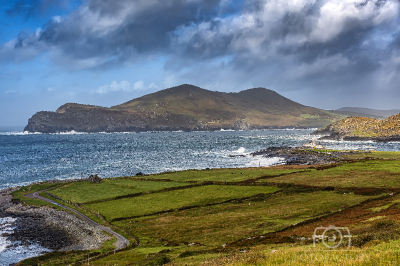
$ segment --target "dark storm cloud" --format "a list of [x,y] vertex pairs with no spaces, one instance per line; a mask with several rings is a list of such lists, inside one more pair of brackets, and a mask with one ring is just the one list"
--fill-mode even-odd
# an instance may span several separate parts
[[51,47],[55,47],[64,55],[78,59],[97,58],[101,65],[128,61],[138,54],[145,53],[164,52],[170,49],[170,40],[177,28],[208,21],[219,14],[219,1],[213,0],[194,0],[190,1],[182,0],[163,1],[159,0],[118,1],[92,0],[61,22],[50,21],[37,40]]

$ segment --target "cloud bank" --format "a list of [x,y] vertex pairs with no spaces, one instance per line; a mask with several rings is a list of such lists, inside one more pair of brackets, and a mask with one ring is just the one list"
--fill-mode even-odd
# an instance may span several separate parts
[[[141,60],[153,60],[160,57],[167,58],[164,70],[192,83],[209,84],[209,87],[233,86],[237,84],[268,86],[285,90],[309,90],[319,96],[321,92],[355,96],[367,93],[374,94],[383,90],[391,92],[393,96],[400,96],[398,91],[400,62],[400,2],[396,0],[263,0],[242,1],[236,0],[118,0],[88,0],[68,15],[53,18],[34,32],[22,32],[14,39],[0,46],[0,59],[20,62],[33,59],[37,55],[48,53],[55,64],[73,70],[87,69],[104,71],[111,68],[125,67]],[[103,93],[119,90],[130,91],[145,85],[114,81],[111,85],[101,86],[96,92]]]

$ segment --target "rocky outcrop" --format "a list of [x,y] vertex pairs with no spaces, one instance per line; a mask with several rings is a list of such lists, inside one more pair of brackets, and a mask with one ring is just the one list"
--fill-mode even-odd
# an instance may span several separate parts
[[341,159],[342,159],[343,152],[340,153],[338,152],[323,153],[319,152],[310,152],[310,149],[303,147],[291,147],[284,146],[280,147],[270,147],[266,149],[251,153],[252,156],[261,156],[269,158],[276,157],[284,159],[283,163],[289,165],[321,165],[334,163]]
[[350,117],[331,124],[312,133],[312,135],[326,135],[319,138],[322,140],[334,140],[357,141],[363,141],[370,140],[378,142],[400,141],[400,114],[391,116],[383,120],[361,117]]
[[147,122],[138,115],[125,111],[113,110],[101,107],[97,108],[87,108],[84,106],[77,108],[60,113],[58,112],[39,112],[34,115],[28,120],[28,124],[23,131],[34,132],[51,133],[75,131],[80,132],[116,132],[145,131],[148,127]]
[[90,175],[87,180],[88,181],[94,183],[101,183],[102,181],[102,179],[96,174],[94,175]]
[[250,124],[245,120],[241,120],[239,121],[235,121],[234,126],[234,130],[247,130],[251,129],[250,126]]

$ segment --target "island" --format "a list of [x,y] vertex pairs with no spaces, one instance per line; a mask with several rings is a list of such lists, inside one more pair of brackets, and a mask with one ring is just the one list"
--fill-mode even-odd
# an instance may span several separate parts
[[263,88],[254,88],[235,93],[226,93],[206,90],[189,84],[179,86],[156,92],[109,108],[98,106],[70,103],[65,104],[58,108],[55,112],[43,111],[37,113],[30,118],[24,130],[30,132],[52,133],[73,131],[80,132],[134,132],[157,131],[212,131],[224,129],[245,130],[279,128],[319,128],[344,118],[343,115],[303,105],[286,98],[271,90]]

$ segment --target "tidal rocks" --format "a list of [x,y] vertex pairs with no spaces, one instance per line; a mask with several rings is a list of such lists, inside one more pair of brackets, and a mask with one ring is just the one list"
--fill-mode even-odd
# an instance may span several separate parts
[[339,153],[333,153],[335,152],[330,153],[310,152],[310,150],[302,147],[289,147],[284,146],[280,147],[270,147],[266,149],[256,152],[250,154],[256,156],[273,157],[277,157],[285,159],[285,164],[292,165],[317,165],[328,164],[336,162],[340,157]]

